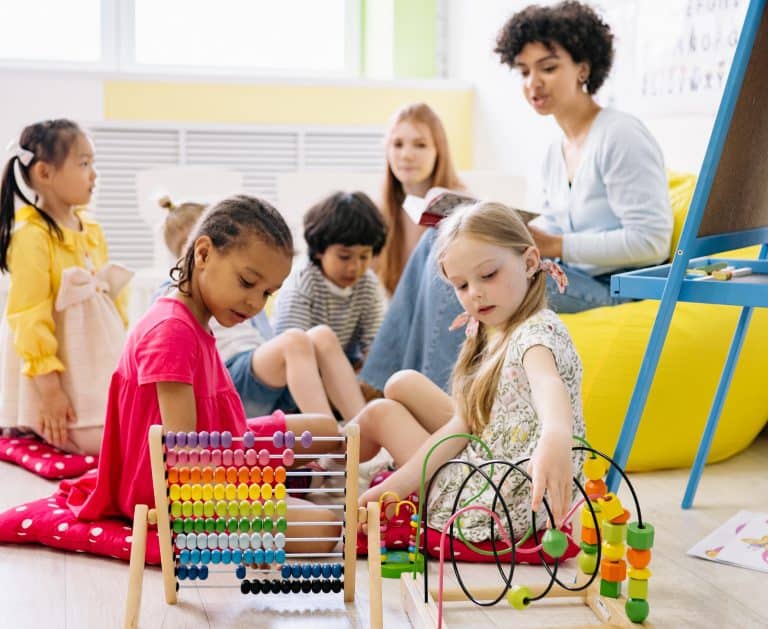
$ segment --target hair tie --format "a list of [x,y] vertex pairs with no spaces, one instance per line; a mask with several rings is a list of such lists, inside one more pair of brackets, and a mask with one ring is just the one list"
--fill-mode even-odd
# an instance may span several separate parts
[[567,277],[564,271],[557,263],[550,259],[542,259],[538,269],[544,271],[550,275],[556,284],[560,294],[564,293],[569,282]]
[[158,204],[161,208],[165,209],[170,212],[177,208],[168,195],[164,195],[158,199]]
[[7,151],[12,153],[24,167],[28,167],[36,155],[31,151],[21,146],[17,140],[11,140],[6,147]]

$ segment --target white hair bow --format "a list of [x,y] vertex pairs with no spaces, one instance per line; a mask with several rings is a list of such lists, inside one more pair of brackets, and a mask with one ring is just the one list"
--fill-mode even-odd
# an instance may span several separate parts
[[28,167],[34,158],[35,156],[33,152],[21,146],[16,140],[13,140],[7,145],[6,150],[14,155],[24,167]]

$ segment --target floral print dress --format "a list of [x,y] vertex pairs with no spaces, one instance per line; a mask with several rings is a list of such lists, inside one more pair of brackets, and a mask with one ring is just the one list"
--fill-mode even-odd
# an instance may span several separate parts
[[[581,395],[582,365],[566,327],[553,311],[545,309],[536,313],[518,326],[510,339],[488,425],[479,436],[491,450],[494,460],[516,462],[531,456],[541,434],[541,426],[532,402],[530,385],[522,363],[526,350],[541,344],[552,352],[559,373],[569,394],[573,418],[573,433],[583,437],[585,432]],[[441,530],[454,511],[453,506],[462,484],[470,471],[466,465],[454,464],[443,469],[435,480],[427,508],[428,526]],[[519,539],[531,525],[531,483],[512,468],[500,489],[511,518],[514,538]],[[465,539],[474,543],[490,539],[490,517],[480,510],[467,512],[460,518],[461,530]],[[461,493],[459,509],[467,503],[492,508],[495,494],[479,474],[474,474]],[[489,460],[487,452],[477,441],[471,441],[456,458],[477,465]],[[507,465],[495,465],[491,477],[497,485],[511,468]],[[584,453],[580,451],[573,454],[574,471],[579,476]],[[536,518],[537,528],[542,528],[546,521],[546,512],[542,507]],[[495,509],[506,528],[507,522],[503,507],[498,502]],[[485,465],[484,470],[490,474],[490,467]],[[520,466],[527,471],[527,463]]]

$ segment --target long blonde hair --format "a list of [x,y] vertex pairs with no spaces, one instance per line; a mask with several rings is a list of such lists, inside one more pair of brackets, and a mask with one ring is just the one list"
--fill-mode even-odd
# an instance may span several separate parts
[[[402,274],[406,261],[403,256],[404,232],[402,206],[406,195],[401,182],[395,176],[389,163],[387,161],[382,193],[382,212],[388,225],[388,235],[386,243],[379,256],[379,278],[389,294],[393,293]],[[435,166],[431,175],[431,188],[436,186],[452,189],[461,189],[463,186],[454,168],[444,127],[440,119],[433,109],[424,103],[414,103],[402,107],[393,116],[386,139],[387,147],[391,141],[392,132],[397,125],[405,121],[424,124],[430,131],[436,150]]]
[[[480,322],[476,335],[467,337],[462,347],[452,373],[452,395],[459,414],[465,419],[473,434],[480,435],[489,422],[510,337],[517,326],[538,311],[546,307],[546,273],[539,270],[531,278],[525,297],[516,312],[506,321],[497,334],[498,340],[491,344],[484,325]],[[471,238],[506,248],[520,255],[535,244],[529,232],[515,210],[496,202],[481,202],[458,209],[440,224],[438,236],[435,246],[440,269],[444,276],[443,259],[449,246],[459,237]]]

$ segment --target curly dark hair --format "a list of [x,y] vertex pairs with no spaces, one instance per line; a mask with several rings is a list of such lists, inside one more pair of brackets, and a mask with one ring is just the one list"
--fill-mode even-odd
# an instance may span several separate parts
[[337,192],[332,194],[312,207],[304,217],[304,236],[308,246],[308,254],[311,261],[320,266],[317,256],[325,252],[328,247],[335,244],[350,246],[360,245],[372,247],[374,257],[379,254],[386,241],[387,229],[384,219],[374,203],[365,193],[357,191],[349,193]]
[[613,35],[608,24],[603,21],[592,8],[580,2],[569,0],[550,6],[531,5],[513,15],[504,25],[498,35],[494,52],[499,53],[502,63],[515,67],[515,58],[528,43],[538,42],[553,50],[555,43],[563,47],[576,63],[587,62],[590,67],[590,74],[587,80],[587,89],[590,94],[595,94],[603,84],[610,71],[614,56]]
[[173,284],[181,293],[189,295],[188,286],[192,279],[195,265],[194,258],[195,254],[194,247],[195,241],[202,236],[208,236],[217,251],[225,252],[235,247],[250,246],[252,237],[290,256],[294,255],[292,235],[284,219],[276,209],[264,200],[246,195],[238,195],[222,200],[204,213],[197,225],[193,235],[187,241],[186,250],[170,273]]

